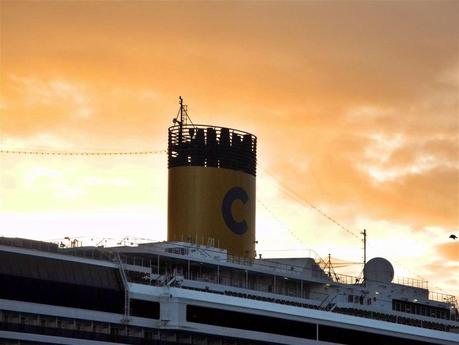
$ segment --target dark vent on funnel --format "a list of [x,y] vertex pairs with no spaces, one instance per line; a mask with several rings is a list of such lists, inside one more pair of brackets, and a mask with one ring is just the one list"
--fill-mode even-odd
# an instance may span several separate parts
[[211,167],[238,170],[256,176],[256,152],[257,138],[252,134],[229,128],[200,125],[187,124],[180,126],[177,125],[169,128],[168,147],[168,167],[189,166]]

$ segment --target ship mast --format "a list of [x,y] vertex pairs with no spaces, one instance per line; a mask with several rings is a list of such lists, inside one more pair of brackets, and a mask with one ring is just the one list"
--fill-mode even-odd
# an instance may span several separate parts
[[184,115],[184,110],[183,99],[180,95],[179,97],[180,109],[179,108],[180,113],[179,128],[179,143],[183,142],[182,141],[182,137],[183,125],[185,120]]
[[183,104],[183,99],[180,95],[179,97],[179,101],[180,107],[177,116],[173,119],[173,123],[179,125],[178,142],[179,145],[182,144],[183,136],[183,129],[184,125],[186,125],[188,121],[194,126],[194,125],[187,113],[187,105]]
[[367,248],[367,235],[366,230],[365,228],[361,234],[363,235],[363,282],[365,285],[366,281],[365,271]]

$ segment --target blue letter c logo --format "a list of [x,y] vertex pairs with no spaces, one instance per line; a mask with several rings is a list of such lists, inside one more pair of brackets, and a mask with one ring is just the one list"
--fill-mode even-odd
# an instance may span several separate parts
[[231,208],[234,201],[237,200],[241,200],[243,204],[246,204],[249,199],[248,195],[242,188],[238,187],[232,187],[226,194],[223,200],[222,207],[222,213],[225,223],[232,232],[238,235],[242,235],[248,230],[248,226],[245,220],[238,222],[234,219]]

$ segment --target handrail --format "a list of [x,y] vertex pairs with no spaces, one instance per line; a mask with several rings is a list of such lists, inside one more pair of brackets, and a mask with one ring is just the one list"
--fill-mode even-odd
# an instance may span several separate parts
[[[247,266],[269,268],[274,269],[278,269],[287,273],[298,272],[304,272],[307,268],[299,266],[272,261],[273,259],[263,259],[262,261],[244,257],[240,257],[229,254],[227,254],[227,261],[229,262]],[[330,278],[324,271],[324,275],[325,275],[334,282],[340,284],[347,284],[349,285],[362,284],[363,280],[361,277],[337,273],[333,273]],[[394,283],[402,285],[427,289],[428,287],[428,281],[418,279],[403,277],[395,277]],[[179,243],[174,244],[180,247],[190,248],[200,245],[194,244],[184,245]],[[318,258],[323,261],[317,253],[311,249],[308,250],[317,256],[314,260],[315,262]],[[206,248],[207,251],[212,251],[212,248]],[[187,255],[186,251],[185,253],[180,253],[180,255]],[[219,261],[216,257],[215,261]],[[380,281],[372,281],[376,283]],[[379,282],[383,284],[387,282]]]
[[[246,134],[251,136],[254,138],[258,138],[253,134],[248,132],[233,128],[224,126],[213,125],[205,124],[187,124],[182,126],[183,129],[190,128],[211,128],[216,130],[218,129],[225,128],[231,131],[241,135],[245,135]],[[180,126],[176,125],[174,126],[169,127],[169,130],[178,131]]]
[[432,300],[441,302],[445,302],[450,304],[457,308],[458,308],[458,303],[456,297],[456,296],[448,294],[433,291],[429,291],[429,299]]
[[[339,284],[354,285],[363,283],[363,279],[356,276],[334,273],[329,277],[324,271],[322,276],[310,268],[276,262],[268,259],[259,260],[227,254],[226,259],[213,258],[213,260],[219,262],[227,262],[249,267],[276,270],[286,273],[299,275],[309,269],[312,271],[312,276],[316,278],[323,278],[324,283],[333,282]],[[428,281],[411,278],[401,277],[394,278],[394,283],[406,286],[428,289]],[[457,302],[455,296],[436,292],[429,292],[429,298],[436,301],[449,303],[453,305]],[[130,260],[134,260],[131,264],[141,266],[145,263],[145,267],[149,266],[148,262],[142,259],[130,255]],[[89,257],[76,250],[68,251],[67,250],[60,252],[70,255],[84,257]],[[174,243],[175,246],[189,249],[198,246],[201,248],[202,246],[194,244],[188,244]],[[164,248],[158,246],[154,249],[171,255],[170,247]],[[103,251],[98,248],[94,248],[99,255],[91,258],[103,260],[107,260],[100,255]],[[174,252],[171,254],[188,256],[188,250],[181,252]],[[207,246],[206,251],[212,251],[212,248]],[[221,249],[217,252],[221,255]]]
[[120,255],[117,251],[115,256],[118,266],[119,264],[119,269],[122,280],[123,285],[125,294],[124,303],[124,316],[122,320],[123,323],[129,323],[130,319],[130,295],[128,278],[127,277],[124,269],[124,265]]
[[396,277],[394,282],[397,284],[414,287],[425,289],[428,289],[428,282],[429,281],[420,279],[405,277]]

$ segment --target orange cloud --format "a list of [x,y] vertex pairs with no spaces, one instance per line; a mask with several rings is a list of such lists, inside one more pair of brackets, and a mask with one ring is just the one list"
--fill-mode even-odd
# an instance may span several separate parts
[[[166,143],[167,129],[176,113],[178,95],[183,96],[194,121],[235,127],[255,133],[259,139],[260,174],[266,172],[301,197],[324,208],[342,223],[352,228],[360,217],[400,225],[404,229],[424,229],[429,226],[439,226],[445,232],[459,226],[459,97],[458,42],[459,2],[409,2],[349,3],[291,2],[286,4],[250,2],[157,3],[153,2],[30,2],[2,1],[0,15],[0,146],[62,148],[80,150],[136,150],[163,149]],[[139,170],[127,160],[79,162],[69,169],[69,161],[55,162],[0,157],[2,166],[1,195],[7,196],[8,210],[59,210],[62,206],[52,193],[62,185],[67,209],[82,210],[87,204],[93,209],[137,204],[164,206],[164,189],[153,199],[147,195],[148,189],[138,185],[128,193],[120,186],[113,205],[108,195],[116,189],[110,185],[118,171],[129,182],[153,180],[159,186],[165,185],[165,160],[157,160]],[[38,167],[66,172],[57,188],[43,179],[27,189],[19,177]],[[98,186],[84,184],[82,176],[91,180],[108,174],[109,178]],[[71,188],[76,186],[83,192],[74,194]],[[163,171],[152,174],[147,166]],[[279,212],[288,218],[286,209]],[[129,168],[118,170],[125,163]]]
[[450,243],[445,243],[438,246],[437,249],[440,255],[446,259],[449,260],[459,262],[459,242],[452,242]]

